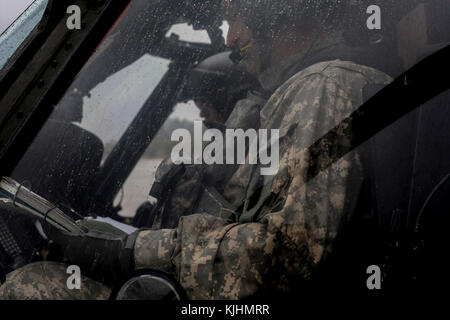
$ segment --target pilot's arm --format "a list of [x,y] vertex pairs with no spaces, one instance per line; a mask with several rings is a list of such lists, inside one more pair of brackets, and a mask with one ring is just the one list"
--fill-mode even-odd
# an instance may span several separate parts
[[[280,208],[269,210],[253,223],[229,224],[224,220],[208,214],[198,214],[182,217],[177,229],[143,230],[131,236],[123,236],[111,246],[105,245],[105,240],[91,239],[92,244],[99,240],[100,247],[109,254],[92,267],[93,274],[111,279],[130,276],[135,269],[156,269],[172,275],[185,289],[189,298],[196,299],[225,298],[233,299],[242,298],[269,290],[288,292],[292,282],[301,279],[309,280],[315,267],[326,258],[333,248],[334,241],[339,233],[343,224],[350,219],[362,184],[362,166],[356,151],[350,153],[306,183],[305,178],[310,161],[321,161],[308,158],[307,147],[313,142],[304,140],[312,130],[324,131],[318,137],[329,129],[329,125],[351,113],[362,101],[351,101],[347,92],[330,78],[314,74],[288,86],[284,86],[285,91],[278,91],[268,103],[280,105],[290,103],[286,106],[291,111],[303,112],[294,130],[289,130],[288,142],[281,152],[280,170],[286,169],[290,177],[289,182],[283,190],[285,200]],[[92,261],[95,251],[80,250],[79,259]],[[352,88],[357,87],[354,82]]]

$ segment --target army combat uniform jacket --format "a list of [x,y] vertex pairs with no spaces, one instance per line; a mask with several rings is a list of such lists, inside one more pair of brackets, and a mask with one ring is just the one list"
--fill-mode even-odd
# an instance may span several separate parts
[[[283,79],[307,55],[327,46],[330,42],[322,41],[314,44],[312,50],[293,56],[265,72],[260,78],[263,88],[276,91],[260,111],[260,128],[280,130],[280,167],[276,175],[261,182],[271,199],[257,205],[257,211],[248,217],[245,211],[235,212],[236,220],[232,222],[217,215],[202,213],[181,217],[177,229],[149,230],[139,232],[134,251],[136,268],[150,268],[164,271],[174,276],[186,290],[190,299],[237,299],[270,292],[290,292],[294,284],[302,280],[309,280],[314,269],[326,260],[333,248],[334,242],[348,221],[352,219],[363,180],[361,160],[358,151],[353,151],[306,183],[310,162],[324,160],[310,158],[307,148],[360,106],[363,101],[363,89],[369,85],[386,86],[391,80],[389,76],[372,68],[346,61],[334,60],[317,63],[293,74],[287,79]],[[253,183],[257,166],[241,165],[224,188],[224,197],[237,208],[246,208],[249,213],[252,208],[247,206],[257,183]]]

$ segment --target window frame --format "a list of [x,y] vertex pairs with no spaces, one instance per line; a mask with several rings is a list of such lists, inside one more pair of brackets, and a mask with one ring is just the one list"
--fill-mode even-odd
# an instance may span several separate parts
[[[132,0],[100,0],[96,1],[82,0],[65,0],[49,1],[47,14],[48,19],[44,29],[39,31],[28,46],[22,50],[16,52],[15,56],[9,62],[15,64],[9,69],[3,69],[0,79],[0,155],[1,175],[7,175],[11,172],[46,121],[52,111],[55,104],[63,95],[99,44]],[[67,7],[72,4],[81,5],[83,18],[82,23],[84,27],[80,30],[67,30],[65,18]]]

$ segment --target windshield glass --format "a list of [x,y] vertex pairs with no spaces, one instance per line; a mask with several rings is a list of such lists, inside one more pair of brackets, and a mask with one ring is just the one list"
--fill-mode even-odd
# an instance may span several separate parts
[[[99,137],[105,145],[113,146],[117,143],[148,98],[152,93],[168,70],[170,61],[165,59],[152,56],[147,54],[141,57],[131,64],[112,75],[91,89],[88,97],[83,97],[82,112],[83,116],[79,125]],[[75,84],[71,89],[74,94],[79,94],[80,91]],[[111,151],[110,148],[104,151],[103,158],[107,157]]]
[[[297,148],[307,148],[406,70],[448,43],[448,19],[444,15],[447,4],[439,1],[390,1],[376,6],[369,1],[300,1],[253,1],[239,0],[176,2],[171,8],[170,1],[154,1],[134,0],[76,78],[11,176],[20,182],[31,181],[32,189],[60,205],[87,213],[93,211],[100,215],[118,214],[133,217],[140,204],[149,204],[148,192],[156,182],[173,183],[158,177],[157,170],[163,160],[177,163],[206,165],[219,193],[238,207],[246,188],[231,191],[232,178],[243,164],[262,166],[261,176],[276,175],[283,170],[281,141],[292,139],[294,127],[312,130],[297,144]],[[216,146],[207,158],[203,152],[209,142],[222,140],[226,129],[243,130],[245,135],[230,158]],[[267,138],[279,136],[280,151],[253,160],[251,143],[261,130],[277,130],[267,133]],[[33,17],[37,22],[42,14],[43,1],[36,1]],[[208,210],[208,204],[199,202],[189,210]],[[184,146],[179,143],[189,134],[191,139]]]

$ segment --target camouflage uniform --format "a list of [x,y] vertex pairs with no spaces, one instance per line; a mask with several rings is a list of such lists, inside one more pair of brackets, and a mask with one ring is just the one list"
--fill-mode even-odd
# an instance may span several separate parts
[[81,278],[81,285],[80,290],[69,290],[66,283],[70,275],[66,273],[68,267],[62,263],[52,262],[37,262],[25,266],[8,274],[6,283],[0,287],[0,300],[15,299],[38,300],[60,299],[73,300],[99,299],[104,300],[108,299],[111,293],[111,289],[96,281],[83,276]]
[[[324,160],[310,158],[306,149],[315,141],[361,105],[364,86],[372,84],[386,85],[392,80],[386,75],[371,68],[339,60],[317,63],[303,70],[292,71],[308,55],[312,54],[336,41],[334,35],[314,43],[312,48],[287,59],[280,64],[269,69],[261,77],[261,82],[265,89],[269,90],[278,88],[262,109],[260,115],[261,128],[280,129],[280,167],[278,173],[271,179],[262,180],[259,176],[258,166],[242,165],[223,188],[225,198],[237,208],[243,205],[243,213],[234,212],[235,221],[231,222],[216,215],[202,213],[181,217],[177,229],[149,230],[141,231],[136,241],[134,253],[136,269],[149,268],[167,272],[177,279],[185,289],[189,299],[237,299],[251,296],[273,294],[277,292],[288,293],[296,283],[310,279],[315,268],[326,260],[333,248],[334,242],[354,213],[356,202],[362,183],[362,166],[358,152],[353,151],[305,184],[309,162]],[[252,208],[251,195],[258,185],[266,188],[271,196],[260,207],[254,215],[246,215]],[[20,298],[20,287],[27,282],[15,275],[8,278],[15,279]],[[91,298],[99,298],[97,292],[92,292]]]
[[[152,187],[150,194],[158,199],[156,210],[156,216],[151,226],[153,229],[170,228],[177,228],[180,217],[203,211],[199,204],[204,193],[204,188],[203,184],[207,181],[211,182],[223,193],[222,187],[231,177],[240,165],[176,165],[172,163],[170,156],[161,162],[155,175],[155,181]],[[260,125],[259,120],[259,113],[266,100],[262,97],[253,93],[249,93],[247,98],[238,101],[235,107],[225,125],[226,128],[233,129],[241,129],[246,130],[250,128],[258,129]],[[210,207],[209,203],[204,207]]]

